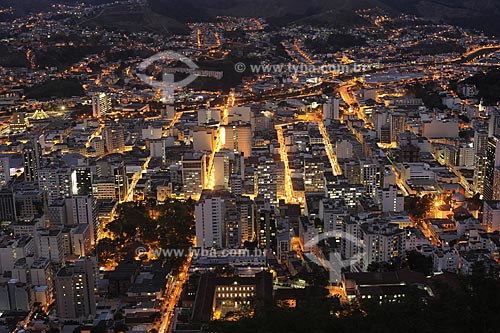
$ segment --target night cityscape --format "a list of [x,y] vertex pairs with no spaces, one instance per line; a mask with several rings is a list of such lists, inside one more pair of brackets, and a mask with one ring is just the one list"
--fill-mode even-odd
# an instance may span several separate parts
[[0,333],[176,333],[481,332],[500,332],[500,40],[500,10],[499,1],[455,0],[442,1],[402,0],[0,0]]

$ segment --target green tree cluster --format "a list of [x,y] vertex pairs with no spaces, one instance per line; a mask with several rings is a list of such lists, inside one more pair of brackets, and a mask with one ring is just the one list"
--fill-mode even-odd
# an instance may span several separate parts
[[186,249],[192,246],[192,242],[195,234],[194,207],[194,201],[190,200],[185,201],[175,200],[172,199],[165,202],[164,204],[158,205],[153,201],[132,202],[122,203],[117,209],[117,217],[106,225],[104,232],[111,236],[101,239],[98,244],[97,248],[100,260],[104,263],[109,260],[115,260],[127,254],[119,252],[128,251],[128,247],[137,243],[142,244],[147,248],[182,248]]

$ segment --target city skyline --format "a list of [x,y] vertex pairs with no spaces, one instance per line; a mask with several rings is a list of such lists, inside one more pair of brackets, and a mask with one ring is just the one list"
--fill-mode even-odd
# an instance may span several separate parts
[[405,6],[388,1],[243,1],[236,3],[149,0],[42,1],[31,8],[23,2],[10,1],[0,5],[0,295],[0,329],[5,331],[190,333],[195,332],[327,332],[466,331],[495,332],[500,292],[500,47],[493,22],[500,14],[489,5],[457,0],[447,5],[409,0]]

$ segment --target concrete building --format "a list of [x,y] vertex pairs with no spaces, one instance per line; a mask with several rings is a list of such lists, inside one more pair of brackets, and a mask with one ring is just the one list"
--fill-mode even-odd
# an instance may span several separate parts
[[275,254],[277,250],[277,225],[276,214],[275,210],[273,206],[269,206],[264,209],[260,209],[258,223],[258,227],[257,234],[259,247],[268,251],[273,251]]
[[39,258],[35,259],[32,257],[28,257],[24,258],[21,258],[16,261],[12,273],[12,278],[22,283],[26,283],[34,292],[34,301],[39,302],[44,310],[47,310],[54,300],[53,288],[53,267],[49,260],[45,258]]
[[92,194],[92,183],[93,177],[96,173],[96,169],[95,166],[72,166],[72,195],[87,195]]
[[341,183],[337,184],[327,184],[326,190],[328,198],[335,199],[341,199],[345,200],[345,202],[349,209],[354,209],[359,205],[359,200],[364,196],[365,190],[363,185],[353,184],[353,185],[346,183]]
[[111,99],[106,93],[100,92],[99,93],[95,93],[92,97],[92,101],[93,117],[98,118],[104,116],[112,111],[111,100]]
[[391,185],[391,186],[384,188],[380,190],[380,201],[383,212],[400,212],[404,211],[404,196],[399,193],[399,189],[396,185]]
[[329,99],[323,106],[322,111],[323,109],[323,120],[328,124],[330,123],[333,118],[333,109],[332,100]]
[[93,247],[91,243],[93,236],[90,229],[90,225],[86,224],[76,224],[71,228],[70,233],[70,238],[69,251],[65,249],[66,252],[77,256],[84,256],[89,255]]
[[336,237],[340,238],[343,229],[343,225],[349,215],[347,207],[344,203],[343,199],[331,199],[325,198],[319,202],[319,211],[318,216],[323,222],[323,231],[329,233],[335,233]]
[[484,168],[485,172],[483,186],[483,196],[485,200],[492,200],[495,190],[494,175],[495,177],[495,169],[500,166],[500,136],[489,137],[486,152],[485,166]]
[[290,230],[286,228],[282,230],[278,230],[277,237],[277,251],[276,255],[277,259],[280,264],[285,264],[287,260],[289,252],[291,251],[291,235]]
[[315,225],[308,217],[304,216],[300,218],[299,227],[299,236],[300,242],[305,252],[311,252],[315,250],[317,246],[317,241],[319,233],[319,229]]
[[485,131],[478,130],[474,132],[474,150],[475,154],[474,169],[474,176],[473,181],[474,185],[474,189],[476,193],[483,194],[484,186],[484,182],[486,174],[487,155],[488,141],[488,133]]
[[200,198],[195,207],[196,229],[196,247],[205,248],[221,248],[225,247],[226,239],[225,240],[226,231],[225,227],[226,201],[233,200],[233,196],[227,191],[216,191],[204,190]]
[[433,254],[433,268],[434,272],[446,272],[457,273],[459,264],[459,260],[460,256],[457,250],[453,249],[437,249]]
[[219,277],[213,273],[202,274],[200,278],[199,287],[195,299],[192,318],[194,322],[201,323],[207,323],[216,318],[222,318],[229,313],[239,310],[243,304],[253,306],[253,304],[267,304],[272,302],[273,287],[272,282],[272,274],[264,271],[256,274],[252,277],[240,277],[236,276],[230,277]]
[[57,317],[63,320],[86,320],[95,316],[96,312],[96,304],[94,294],[94,290],[95,286],[94,281],[94,277],[95,270],[93,261],[89,258],[80,258],[71,265],[61,268],[55,277],[56,305]]
[[459,133],[459,128],[457,122],[450,121],[432,120],[433,121],[423,123],[422,132],[422,136],[429,138],[457,138]]
[[155,140],[150,140],[148,141],[149,145],[150,153],[151,158],[159,158],[163,160],[165,156],[165,148],[164,141],[161,139],[153,139]]
[[395,143],[397,140],[398,135],[405,132],[406,118],[405,114],[399,113],[391,113],[389,117],[390,131],[391,138],[391,142]]
[[490,117],[488,123],[488,136],[490,137],[498,135],[500,135],[500,111],[498,110],[494,110],[490,115]]
[[374,198],[377,196],[378,187],[380,186],[382,178],[381,173],[381,168],[379,164],[372,161],[363,161],[361,164],[361,181],[366,193]]
[[465,147],[463,146],[459,148],[458,165],[456,166],[473,169],[474,168],[475,162],[475,151],[473,147]]
[[335,153],[338,159],[351,159],[353,156],[353,146],[352,144],[349,140],[343,139],[335,142]]
[[0,311],[25,311],[29,312],[33,309],[34,297],[33,292],[30,287],[25,283],[20,282],[16,279],[12,279],[7,282],[0,282]]
[[325,182],[324,173],[325,171],[324,164],[321,159],[317,158],[313,158],[312,156],[307,156],[309,157],[304,158],[304,192],[325,192]]
[[163,130],[162,126],[157,126],[149,124],[146,128],[142,128],[141,135],[142,139],[145,140],[157,140],[161,139],[163,134]]
[[118,152],[122,152],[125,147],[125,135],[123,126],[115,125],[110,126],[106,126],[103,130],[103,137],[105,144],[106,150],[111,153]]
[[230,157],[225,151],[215,153],[213,171],[215,175],[214,189],[222,189],[229,190],[229,180],[231,175],[230,168]]
[[90,236],[90,243],[94,245],[100,234],[100,229],[98,217],[97,202],[95,198],[91,195],[84,196],[75,196],[66,199],[66,204],[68,224],[72,225],[77,224],[84,224],[89,226]]
[[484,201],[483,212],[483,220],[482,224],[488,232],[500,231],[500,201]]
[[9,183],[10,179],[10,157],[8,156],[1,156],[0,154],[0,188],[4,187]]
[[0,188],[0,222],[14,222],[17,218],[15,202],[13,190],[8,188]]
[[249,242],[256,240],[256,223],[255,219],[256,215],[256,206],[254,202],[248,197],[241,196],[236,199],[237,208],[239,212],[239,240],[241,245],[248,241]]
[[55,229],[50,230],[40,230],[36,232],[35,240],[36,246],[36,252],[38,257],[48,258],[51,262],[55,264],[59,264],[64,263],[67,254],[64,250],[64,243],[63,234],[61,230]]
[[106,157],[108,158],[103,158],[96,161],[97,179],[93,181],[93,194],[98,199],[113,199],[117,201],[125,201],[128,193],[128,179],[125,164],[120,155],[113,154]]
[[416,251],[423,246],[427,246],[431,244],[429,240],[423,233],[420,228],[415,228],[407,227],[409,228],[405,228],[405,238],[406,236],[405,245],[405,251],[407,252],[412,251]]
[[213,150],[214,148],[215,136],[215,132],[213,128],[202,127],[198,127],[193,129],[192,137],[193,139],[193,150],[201,152],[208,152]]
[[96,156],[102,156],[105,152],[105,141],[101,139],[103,138],[98,137],[91,140],[91,146],[94,151]]
[[39,189],[45,192],[46,197],[49,204],[60,198],[67,198],[72,195],[73,187],[72,182],[73,178],[71,168],[55,167],[53,165],[49,165],[42,168],[38,171],[38,179]]
[[202,192],[205,179],[206,167],[206,158],[204,154],[185,154],[182,158],[182,178],[183,190],[185,198],[190,198],[190,197],[195,199],[199,198]]
[[197,115],[198,125],[201,126],[212,123],[212,124],[215,123],[220,122],[221,118],[221,114],[219,110],[213,109],[207,108],[209,109],[200,109],[197,111]]
[[[239,106],[235,105],[229,109],[228,122],[229,124],[235,122],[239,122],[250,123],[251,121],[252,114],[252,110],[250,106]],[[228,125],[226,124],[221,124],[224,125]]]
[[223,139],[223,148],[236,152],[240,152],[246,157],[250,157],[252,154],[252,131],[251,126],[248,122],[248,124],[239,124],[224,126],[222,131]]
[[401,178],[406,181],[416,179],[421,179],[430,180],[435,179],[435,174],[430,168],[429,164],[425,163],[404,163],[401,168]]
[[279,175],[282,173],[281,164],[276,163],[272,160],[267,158],[263,158],[259,160],[259,164],[254,168],[255,176],[255,183],[254,181],[255,189],[255,194],[269,200],[272,204],[277,203],[279,190],[278,185],[279,181]]
[[[356,261],[360,253],[363,249],[359,241],[361,238],[361,229],[359,224],[355,221],[349,220],[351,219],[346,219],[342,226],[342,234],[340,238],[341,243],[340,250],[341,257],[345,260],[352,260]],[[351,262],[351,266],[357,264],[357,262]]]
[[22,153],[23,157],[24,177],[25,180],[30,182],[33,181],[37,181],[38,177],[38,171],[40,167],[40,161],[41,155],[40,150],[40,146],[38,142],[28,142],[24,147]]
[[362,267],[364,271],[367,271],[370,264],[375,264],[385,262],[390,262],[396,258],[403,258],[405,253],[405,237],[404,230],[399,229],[398,225],[372,223],[374,224],[365,224],[361,225],[364,243],[366,247],[364,252],[364,256],[362,260]]
[[20,259],[33,256],[35,253],[35,246],[33,237],[27,235],[21,237],[17,239],[12,239],[9,237],[5,237],[1,240],[0,245],[0,273],[4,275],[4,272],[10,272],[13,270],[15,262]]

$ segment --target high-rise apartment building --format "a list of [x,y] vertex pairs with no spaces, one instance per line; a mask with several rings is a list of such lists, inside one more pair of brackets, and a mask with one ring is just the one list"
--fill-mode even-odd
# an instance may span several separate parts
[[10,160],[9,156],[0,156],[0,188],[5,187],[8,183],[10,180]]
[[93,317],[96,313],[96,305],[94,293],[95,284],[94,283],[94,276],[95,272],[94,263],[91,259],[86,257],[79,259],[72,264],[64,267],[59,270],[55,278],[56,306],[57,316],[62,319],[69,320],[85,320]]
[[396,142],[397,138],[397,136],[405,131],[405,127],[406,117],[404,114],[400,113],[392,113],[389,118],[390,124],[390,128],[391,142]]
[[98,238],[100,233],[100,229],[98,223],[98,218],[97,203],[95,198],[91,195],[77,195],[66,199],[66,204],[67,216],[68,224],[85,224],[89,226],[90,232],[90,241],[93,246]]
[[72,172],[70,168],[61,167],[57,167],[53,165],[48,165],[38,170],[38,182],[40,190],[44,191],[45,195],[46,195],[48,204],[50,204],[54,201],[60,198],[66,198],[71,196],[73,187],[72,182]]
[[483,189],[483,195],[485,200],[492,200],[494,195],[495,190],[495,186],[500,186],[500,184],[494,184],[495,176],[495,171],[496,167],[500,167],[500,137],[496,136],[488,138],[488,143],[486,151],[485,170],[484,182]]
[[225,219],[226,215],[226,201],[234,200],[234,198],[229,191],[218,191],[204,190],[199,201],[197,202],[195,207],[196,227],[196,246],[204,248],[222,248],[226,246],[226,223]]
[[8,222],[6,221],[14,222],[16,219],[16,210],[13,190],[8,188],[0,188],[0,222]]
[[258,242],[260,247],[269,251],[271,250],[275,252],[277,251],[277,226],[276,215],[273,205],[265,209],[261,209],[259,213],[258,228]]
[[118,152],[122,151],[125,147],[124,127],[120,126],[112,125],[114,126],[106,126],[103,130],[103,138],[105,142],[105,146],[108,152],[112,153],[114,152]]
[[361,225],[361,230],[363,242],[365,247],[362,262],[362,267],[364,271],[368,270],[369,265],[384,262],[390,262],[394,259],[404,257],[405,247],[405,232],[396,225],[388,224],[380,224],[365,224]]
[[73,166],[72,169],[72,195],[85,195],[92,194],[92,184],[93,176],[95,173],[95,167],[89,166]]
[[106,115],[107,113],[111,112],[112,108],[111,103],[111,99],[106,93],[100,92],[99,93],[95,93],[92,97],[92,103],[93,115],[95,118],[99,118]]
[[224,136],[224,141],[223,147],[229,150],[242,153],[246,157],[250,157],[252,154],[252,130],[250,124],[237,124],[224,126],[222,132]]
[[474,189],[476,193],[483,194],[487,160],[488,134],[486,131],[481,130],[477,130],[474,134],[474,151],[475,155],[474,168],[474,176],[473,181],[474,185]]
[[38,169],[39,171],[41,161],[40,160],[41,155],[40,152],[40,147],[38,142],[30,142],[25,145],[22,153],[23,157],[24,177],[26,181],[36,181],[38,178]]
[[255,194],[269,200],[273,204],[277,203],[279,190],[278,187],[278,183],[280,172],[281,167],[284,167],[283,164],[277,163],[271,159],[265,158],[259,159],[259,164],[254,168],[255,176],[254,184],[255,188]]
[[205,178],[206,168],[206,158],[204,154],[185,154],[182,159],[182,178],[183,190],[185,198],[192,198],[196,199],[199,198],[202,192]]
[[304,158],[304,192],[319,192],[324,193],[325,189],[325,182],[324,173],[325,171],[324,164],[321,159],[317,158],[313,158],[312,156]]

